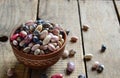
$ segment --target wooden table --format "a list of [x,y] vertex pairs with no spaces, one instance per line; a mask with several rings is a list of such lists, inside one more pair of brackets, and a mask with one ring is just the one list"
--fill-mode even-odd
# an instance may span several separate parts
[[[66,48],[67,50],[74,49],[77,51],[75,57],[66,59],[64,60],[60,59],[55,65],[46,70],[46,74],[48,75],[48,78],[52,75],[56,73],[62,73],[64,76],[64,78],[78,78],[79,73],[80,74],[85,74],[87,78],[119,78],[120,76],[119,71],[120,73],[120,61],[119,63],[120,57],[120,26],[119,28],[120,22],[120,1],[118,0],[0,0],[0,35],[5,35],[10,36],[10,32],[16,27],[30,19],[35,20],[38,18],[40,18],[51,21],[52,22],[61,24],[64,29],[69,29],[70,31],[70,35],[69,33]],[[39,70],[33,70],[26,67],[17,61],[14,55],[10,46],[9,41],[5,42],[0,42],[0,56],[1,54],[0,61],[0,78],[8,78],[6,74],[7,69],[10,67],[15,66],[15,70],[16,76],[15,78],[40,78],[41,71]],[[70,75],[65,75],[66,62],[71,61],[75,62],[76,68],[74,72]],[[94,61],[98,61],[102,64],[104,64],[105,68],[103,72],[99,74],[95,71],[91,71],[91,68],[94,63]],[[90,53],[94,55],[92,60],[90,61],[84,61],[83,59],[83,55]],[[72,44],[69,39],[74,35],[79,37],[77,43]],[[90,27],[88,31],[86,32],[82,31],[81,29],[83,25],[84,24],[88,24]],[[100,52],[101,46],[104,43],[107,47],[106,51],[103,53]]]

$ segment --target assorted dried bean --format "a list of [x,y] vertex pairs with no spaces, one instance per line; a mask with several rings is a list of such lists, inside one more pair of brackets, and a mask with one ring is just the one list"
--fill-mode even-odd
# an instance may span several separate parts
[[24,24],[21,25],[13,34],[10,39],[11,43],[14,45],[12,46],[18,46],[15,48],[21,49],[19,50],[23,50],[23,52],[28,54],[39,55],[53,52],[57,50],[62,47],[63,43],[64,43],[64,39],[65,33],[61,27],[60,25],[51,23],[49,21],[45,21],[40,19],[41,20],[38,20],[35,22],[31,20],[30,20]]

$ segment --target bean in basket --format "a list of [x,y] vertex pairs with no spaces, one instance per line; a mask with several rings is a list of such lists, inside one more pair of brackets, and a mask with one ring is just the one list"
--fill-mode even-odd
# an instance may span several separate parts
[[19,62],[20,62],[28,67],[35,69],[45,69],[53,65],[59,60],[63,53],[66,45],[66,38],[67,36],[65,30],[60,26],[62,25],[51,23],[51,22],[40,19],[35,21],[31,20],[27,22],[22,24],[12,31],[11,35],[10,36],[10,43],[14,53]]

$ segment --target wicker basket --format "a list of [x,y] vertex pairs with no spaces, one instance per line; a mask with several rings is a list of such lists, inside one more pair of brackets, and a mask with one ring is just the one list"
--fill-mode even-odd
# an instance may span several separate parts
[[[26,66],[31,68],[34,69],[44,69],[49,67],[56,63],[60,58],[64,50],[66,43],[66,38],[67,36],[65,32],[64,33],[64,40],[65,40],[62,47],[55,51],[51,53],[42,55],[37,55],[27,54],[23,52],[21,51],[23,50],[18,50],[15,46],[14,47],[10,41],[10,44],[12,47],[14,54],[19,62],[20,62]],[[14,32],[11,33],[11,37],[12,36],[16,29],[12,31]]]

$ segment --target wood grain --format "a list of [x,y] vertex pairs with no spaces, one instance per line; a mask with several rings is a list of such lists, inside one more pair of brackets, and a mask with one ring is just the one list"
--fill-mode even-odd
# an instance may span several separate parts
[[[19,1],[13,0],[0,0],[0,36],[3,35],[5,35],[9,37],[10,35],[10,31],[11,33],[12,29],[27,21],[28,20],[32,19],[33,20],[37,19],[36,18],[37,10],[37,2],[39,1],[35,0],[17,0]],[[6,73],[7,69],[11,67],[12,66],[16,65],[17,60],[16,59],[12,51],[11,47],[9,43],[9,41],[8,41],[4,43],[0,42],[0,70],[1,68],[0,73],[0,78],[7,78]],[[18,70],[20,73],[18,73],[20,77],[16,77],[18,78],[22,78],[24,76],[20,74],[24,74],[23,71],[24,73],[24,68],[23,64],[22,66],[17,65],[18,68],[20,67],[21,70],[18,69]]]
[[[80,4],[81,18],[82,24],[88,24],[90,26],[89,31],[85,32],[83,32],[84,45],[85,49],[85,54],[90,53],[92,53],[94,56],[92,60],[88,62],[87,61],[87,66],[88,78],[119,78],[120,76],[119,71],[120,73],[120,61],[119,63],[120,57],[119,58],[120,52],[120,44],[119,46],[120,40],[120,29],[119,24],[116,13],[114,7],[113,3],[112,1],[108,1],[94,0],[95,1],[89,0],[85,0],[87,1],[80,1],[79,4]],[[103,72],[100,74],[99,74],[95,71],[91,71],[91,68],[94,63],[94,61],[98,61],[102,64],[104,64],[105,68]],[[106,51],[103,53],[100,52],[101,46],[103,44],[107,46],[107,47]]]
[[[52,77],[50,76],[56,73],[60,73],[63,74],[64,78],[78,78],[78,75],[81,74],[85,74],[85,71],[83,59],[82,60],[83,56],[82,46],[81,37],[79,19],[78,12],[77,1],[75,0],[68,1],[66,0],[40,0],[39,13],[39,17],[43,19],[51,21],[51,22],[61,24],[64,29],[69,29],[70,31],[70,33],[67,39],[66,51],[67,50],[73,49],[77,51],[76,56],[72,58],[68,58],[64,60],[60,59],[57,63],[48,69],[47,70],[46,72],[48,76],[48,78]],[[76,67],[74,72],[69,76],[65,74],[65,70],[67,65],[67,61],[68,63],[69,61],[73,61],[75,63]],[[72,44],[70,41],[71,36],[75,36],[75,35],[79,37],[78,42]],[[32,78],[38,78],[40,77],[40,73],[38,72],[41,70],[36,70],[38,71],[33,71],[32,74]],[[35,73],[36,72],[38,73]]]

